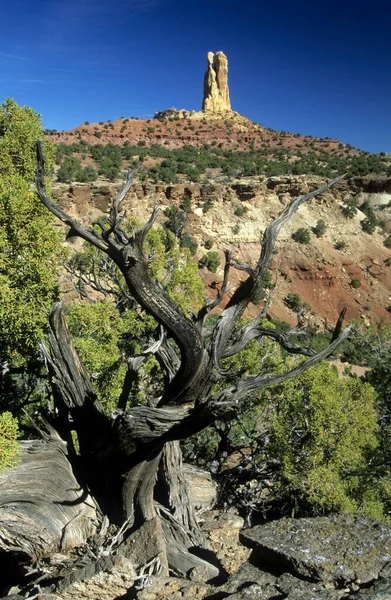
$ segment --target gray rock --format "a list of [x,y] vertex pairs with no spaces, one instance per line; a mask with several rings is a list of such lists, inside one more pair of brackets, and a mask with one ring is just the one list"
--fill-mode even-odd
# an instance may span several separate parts
[[373,585],[366,589],[363,589],[356,593],[343,597],[344,600],[391,600],[391,580],[377,580]]
[[277,590],[283,594],[284,599],[289,600],[339,600],[343,593],[340,589],[339,591],[332,588],[325,588],[322,584],[301,580],[298,579],[289,573],[286,573],[278,578],[275,585]]
[[260,568],[263,562],[271,564],[273,568],[286,570],[300,577],[316,581],[332,582],[340,588],[353,581],[360,585],[377,579],[381,572],[391,563],[391,526],[371,519],[352,515],[336,515],[331,517],[322,517],[311,519],[282,519],[241,532],[240,537],[243,544],[253,549],[253,561],[260,561]]
[[265,589],[273,587],[277,577],[261,570],[247,561],[239,568],[239,570],[230,577],[227,583],[224,584],[221,589],[228,593],[234,593],[251,585],[258,585]]
[[270,586],[264,587],[258,584],[252,584],[247,587],[232,595],[229,595],[229,600],[285,600],[286,596],[278,592],[274,586]]

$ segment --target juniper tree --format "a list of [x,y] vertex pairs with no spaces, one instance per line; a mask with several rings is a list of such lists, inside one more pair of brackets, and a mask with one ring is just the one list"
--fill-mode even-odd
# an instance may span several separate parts
[[[324,192],[337,183],[339,178],[321,188],[293,200],[265,230],[258,260],[254,266],[234,263],[230,252],[226,251],[223,281],[217,288],[215,298],[208,300],[191,316],[185,315],[176,303],[150,275],[144,245],[147,234],[157,221],[159,210],[155,208],[148,222],[142,227],[129,233],[120,214],[122,202],[129,190],[135,175],[131,172],[123,190],[113,202],[107,218],[99,223],[99,232],[80,223],[55,204],[45,190],[44,177],[44,158],[41,145],[37,143],[37,190],[42,203],[58,218],[69,227],[70,234],[81,238],[107,255],[121,272],[127,291],[143,310],[154,318],[158,325],[155,339],[135,356],[129,356],[121,394],[117,401],[120,408],[110,414],[106,414],[95,393],[89,377],[75,351],[60,304],[54,306],[50,319],[50,350],[46,352],[46,358],[58,407],[77,436],[82,477],[110,520],[123,525],[136,538],[146,522],[154,522],[154,535],[166,543],[160,559],[175,573],[186,574],[194,567],[201,564],[207,567],[211,578],[217,574],[217,569],[202,558],[199,549],[205,545],[205,541],[190,504],[182,466],[180,442],[205,428],[216,420],[228,420],[239,411],[241,404],[248,395],[262,388],[291,379],[331,354],[349,334],[350,328],[342,329],[343,312],[339,318],[330,344],[321,353],[293,344],[289,333],[261,325],[262,310],[259,317],[244,325],[240,322],[248,305],[256,296],[268,271],[279,230],[293,215],[302,203]],[[249,375],[226,373],[222,366],[223,359],[239,353],[251,340],[272,339],[288,352],[303,356],[302,364],[284,372]],[[129,380],[150,354],[155,356],[161,370],[162,384],[144,405],[132,406],[129,396]],[[230,269],[240,269],[247,276],[231,296],[214,325],[210,327],[206,318],[222,301],[228,289]]]

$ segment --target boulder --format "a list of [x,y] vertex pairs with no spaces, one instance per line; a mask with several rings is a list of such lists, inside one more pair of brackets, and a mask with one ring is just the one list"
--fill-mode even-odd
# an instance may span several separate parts
[[310,519],[292,519],[286,518],[255,527],[241,533],[240,538],[245,545],[253,549],[252,557],[262,569],[264,564],[287,571],[297,576],[314,582],[319,581],[326,582],[336,587],[340,587],[354,583],[360,586],[378,579],[381,573],[385,573],[391,562],[391,526],[366,517],[351,515],[335,515],[330,517],[322,517]]

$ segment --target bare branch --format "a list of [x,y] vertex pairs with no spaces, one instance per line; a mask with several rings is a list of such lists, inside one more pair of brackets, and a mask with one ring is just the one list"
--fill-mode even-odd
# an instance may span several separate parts
[[348,337],[352,331],[352,327],[347,327],[323,350],[315,354],[293,369],[281,374],[252,375],[241,379],[237,384],[213,396],[208,404],[210,404],[211,409],[225,406],[230,407],[238,406],[241,399],[253,392],[265,387],[286,381],[301,374],[309,368],[313,366],[333,353],[337,347],[341,345]]
[[108,250],[108,244],[98,235],[93,231],[86,228],[80,223],[71,217],[66,213],[47,196],[45,182],[45,163],[41,141],[36,141],[37,160],[36,183],[38,196],[42,202],[50,212],[70,227],[72,232],[101,250],[106,251]]
[[156,205],[153,210],[152,214],[148,222],[136,233],[135,237],[141,251],[143,250],[143,246],[147,233],[148,233],[155,222],[160,212],[160,208]]
[[217,288],[217,293],[216,297],[212,300],[208,300],[201,308],[198,313],[195,320],[202,326],[204,319],[208,313],[220,304],[224,296],[228,289],[230,268],[231,266],[231,252],[227,250],[225,252],[225,258],[224,275],[222,284],[220,288]]
[[298,354],[306,356],[312,356],[316,353],[312,348],[295,346],[290,344],[289,339],[296,331],[283,332],[273,329],[252,324],[250,324],[242,329],[239,333],[238,339],[222,353],[221,358],[227,358],[243,350],[251,340],[267,337],[279,343],[280,346],[289,353],[294,354]]
[[255,277],[256,274],[253,268],[250,266],[249,265],[235,262],[230,264],[232,265],[231,266],[237,270],[239,270],[245,272],[252,277]]
[[114,227],[117,222],[122,202],[126,196],[129,191],[131,186],[135,179],[137,174],[140,169],[140,165],[138,165],[132,169],[128,171],[127,177],[125,185],[121,191],[113,201],[110,210],[110,222]]

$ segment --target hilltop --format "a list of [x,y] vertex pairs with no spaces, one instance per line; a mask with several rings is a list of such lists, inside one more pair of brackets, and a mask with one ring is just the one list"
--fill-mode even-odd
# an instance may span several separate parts
[[245,152],[257,149],[300,151],[304,153],[313,152],[324,152],[338,157],[357,156],[363,153],[349,145],[330,138],[318,138],[311,136],[272,130],[255,123],[233,111],[224,116],[215,116],[172,109],[155,114],[153,119],[140,119],[136,117],[122,117],[113,121],[94,123],[85,122],[71,130],[59,132],[51,130],[46,133],[57,144],[111,144],[123,146],[124,144],[144,146],[149,148],[157,144],[171,150],[187,146],[202,147],[206,145],[220,149]]

